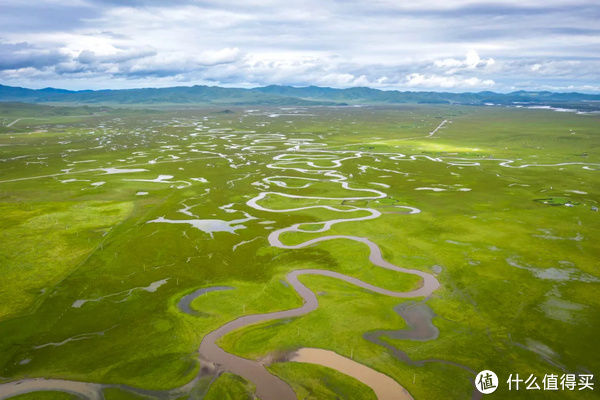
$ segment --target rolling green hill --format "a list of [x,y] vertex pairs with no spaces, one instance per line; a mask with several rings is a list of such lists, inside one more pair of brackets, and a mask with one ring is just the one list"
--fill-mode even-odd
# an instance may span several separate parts
[[487,91],[474,93],[416,92],[385,91],[366,87],[358,87],[343,89],[316,86],[300,87],[282,86],[274,85],[249,89],[212,86],[201,86],[112,90],[93,90],[71,91],[62,89],[48,88],[38,90],[0,85],[0,101],[13,101],[33,103],[123,104],[197,104],[220,105],[254,105],[291,106],[366,104],[386,104],[417,103],[482,105],[488,103],[504,105],[514,104],[545,105],[582,110],[600,110],[600,95],[573,93],[536,92],[520,91],[505,94]]

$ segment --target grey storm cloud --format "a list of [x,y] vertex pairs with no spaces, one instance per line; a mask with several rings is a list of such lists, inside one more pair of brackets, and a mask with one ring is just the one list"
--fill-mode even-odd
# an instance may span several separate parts
[[45,32],[66,29],[73,29],[83,25],[85,19],[96,17],[102,10],[85,4],[73,5],[66,1],[62,2],[42,1],[0,1],[0,29],[3,34],[9,33],[30,32]]
[[592,2],[586,2],[565,4],[556,6],[548,5],[552,2],[540,2],[536,5],[530,5],[514,3],[510,4],[480,2],[482,4],[477,4],[471,3],[467,5],[443,9],[436,9],[426,8],[396,11],[398,15],[406,15],[430,17],[445,18],[485,17],[489,18],[506,17],[511,17],[515,18],[524,17],[557,16],[573,15],[599,17],[599,10]]
[[600,28],[597,22],[600,17],[600,4],[595,0],[504,0],[495,2],[464,0],[434,0],[408,3],[391,0],[358,1],[276,0],[231,0],[227,1],[177,0],[169,2],[154,0],[134,0],[126,2],[114,0],[42,0],[34,2],[0,0],[0,83],[36,87],[52,85],[79,89],[154,86],[181,84],[214,84],[230,86],[251,86],[273,84],[347,86],[369,86],[388,89],[463,91],[537,89],[600,91]]
[[35,68],[39,69],[57,64],[67,59],[69,57],[54,49],[42,49],[36,48],[28,43],[24,42],[16,43],[0,43],[0,70],[7,70],[25,68]]
[[75,58],[79,63],[88,65],[88,64],[111,63],[121,63],[142,58],[154,56],[158,53],[154,50],[145,50],[123,51],[114,54],[104,55],[97,55],[93,50],[84,50]]

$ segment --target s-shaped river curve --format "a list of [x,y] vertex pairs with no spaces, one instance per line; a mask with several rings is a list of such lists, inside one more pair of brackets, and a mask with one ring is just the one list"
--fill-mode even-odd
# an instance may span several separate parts
[[[349,276],[333,271],[318,269],[305,269],[290,271],[285,278],[303,300],[303,305],[294,309],[268,313],[244,316],[229,322],[205,336],[202,341],[199,350],[200,358],[217,365],[220,370],[227,370],[239,375],[256,384],[256,395],[263,400],[296,400],[297,396],[287,383],[268,372],[262,363],[237,356],[226,352],[215,343],[227,333],[250,325],[268,321],[305,315],[318,307],[317,295],[298,280],[301,275],[321,275],[341,280],[361,288],[383,295],[399,298],[427,297],[441,285],[432,274],[417,270],[402,268],[385,260],[378,245],[367,238],[348,235],[330,235],[312,239],[296,245],[284,245],[279,238],[284,232],[298,232],[317,233],[329,230],[332,225],[343,222],[367,220],[378,218],[382,214],[375,209],[355,207],[341,209],[326,205],[317,205],[288,209],[268,209],[257,203],[269,195],[277,195],[289,198],[342,201],[343,200],[370,200],[382,198],[387,195],[377,190],[351,188],[343,175],[332,169],[312,170],[284,166],[280,164],[297,164],[297,159],[280,161],[285,155],[274,158],[281,163],[273,163],[268,166],[272,168],[294,170],[301,173],[316,174],[333,179],[327,181],[340,184],[343,189],[359,192],[370,192],[374,196],[354,196],[338,198],[293,195],[277,192],[263,192],[247,202],[248,206],[264,211],[286,213],[314,208],[323,208],[328,210],[346,213],[351,212],[368,212],[366,216],[343,219],[336,219],[312,224],[322,224],[319,230],[303,230],[300,223],[274,231],[267,237],[272,246],[287,249],[300,249],[323,241],[341,239],[351,240],[367,245],[370,251],[369,260],[378,267],[419,276],[423,279],[422,286],[409,292],[397,292],[378,287]],[[361,381],[372,388],[380,400],[408,400],[413,398],[400,384],[383,374],[333,352],[320,349],[299,349],[292,361],[315,363],[336,369]],[[20,381],[0,384],[0,399],[9,397],[16,394],[40,390],[59,390],[78,394],[89,399],[101,398],[102,385],[93,383],[61,380],[26,379]],[[332,168],[339,167],[342,161],[351,158],[360,158],[359,156],[333,160]],[[270,181],[266,178],[267,183],[290,188],[280,181]],[[313,182],[319,180],[314,178],[292,177],[276,177],[283,178],[305,179]],[[307,166],[319,168],[329,168],[309,162]],[[417,209],[405,207],[409,210],[407,214],[417,213]],[[184,303],[191,303],[193,296],[186,296]],[[180,393],[183,387],[166,392]],[[183,306],[180,311],[191,312]],[[298,188],[306,188],[309,184]],[[204,291],[200,290],[197,295]]]
[[[250,325],[284,318],[299,317],[317,309],[318,303],[316,294],[299,281],[299,275],[321,275],[341,280],[361,288],[383,295],[400,298],[427,297],[441,285],[433,275],[419,270],[402,268],[385,260],[378,245],[367,238],[348,235],[330,235],[312,239],[296,245],[286,245],[281,242],[280,235],[286,232],[306,232],[315,233],[327,231],[334,223],[367,220],[379,217],[381,213],[375,209],[356,207],[341,209],[326,205],[318,205],[287,209],[268,209],[257,203],[269,195],[277,195],[289,198],[301,199],[335,200],[333,201],[378,199],[387,196],[381,191],[370,189],[360,189],[350,188],[344,176],[331,170],[310,171],[299,168],[289,168],[300,172],[317,173],[333,178],[330,182],[340,183],[344,189],[362,192],[371,192],[374,196],[332,198],[328,197],[293,195],[277,192],[263,192],[247,202],[248,206],[263,211],[286,213],[314,208],[323,208],[331,211],[346,212],[366,211],[369,215],[355,218],[331,220],[313,224],[322,225],[321,229],[308,231],[301,229],[301,224],[296,224],[273,232],[267,237],[271,246],[287,249],[300,249],[323,241],[341,239],[351,240],[367,245],[370,251],[369,260],[378,267],[419,276],[424,280],[422,286],[409,292],[397,292],[378,287],[362,281],[356,278],[332,271],[319,269],[304,269],[292,271],[286,275],[286,280],[303,300],[303,305],[297,308],[282,311],[244,316],[229,322],[205,336],[199,350],[200,357],[213,363],[226,370],[241,376],[255,384],[257,396],[263,400],[295,400],[297,397],[289,385],[267,371],[263,364],[225,352],[215,343],[223,336],[233,331]],[[300,349],[297,356],[291,360],[314,363],[337,369],[362,381],[372,388],[380,400],[412,399],[409,393],[394,380],[378,372],[332,352],[318,349]],[[265,178],[264,182],[273,183],[282,187],[290,187],[279,181],[273,181],[273,178]],[[281,177],[282,178],[304,179],[313,182],[315,178],[294,177]],[[340,368],[342,360],[353,368]],[[339,160],[334,160],[334,167],[340,166]],[[317,167],[313,162],[307,162],[308,166]],[[415,209],[409,208],[409,213],[415,213]],[[278,169],[288,169],[279,165]],[[309,358],[308,354],[317,355]],[[306,185],[297,188],[305,188]]]

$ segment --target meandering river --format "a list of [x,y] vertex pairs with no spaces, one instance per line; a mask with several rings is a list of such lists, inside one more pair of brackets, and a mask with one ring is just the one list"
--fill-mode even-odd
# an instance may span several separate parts
[[[297,396],[288,383],[270,373],[262,362],[241,357],[227,352],[217,345],[218,340],[232,331],[255,324],[285,318],[299,317],[317,309],[319,304],[316,294],[298,279],[304,275],[319,275],[337,279],[378,294],[399,298],[418,298],[430,296],[440,285],[435,276],[427,272],[397,266],[384,259],[378,245],[366,237],[347,235],[328,235],[315,238],[293,245],[283,243],[280,237],[289,232],[322,233],[339,223],[371,220],[383,214],[374,208],[348,206],[312,205],[290,209],[268,209],[259,202],[270,196],[281,196],[293,199],[342,201],[347,200],[374,200],[386,197],[385,193],[375,189],[352,188],[347,181],[347,177],[334,169],[341,166],[344,160],[361,157],[357,156],[344,158],[303,155],[296,153],[277,155],[268,168],[288,170],[319,176],[319,179],[297,176],[264,178],[264,183],[290,189],[303,189],[316,182],[325,181],[339,185],[341,189],[350,191],[352,195],[344,197],[330,197],[308,196],[278,192],[262,192],[247,202],[248,206],[257,210],[279,213],[287,213],[314,208],[321,208],[346,214],[362,214],[362,216],[329,220],[312,224],[322,225],[318,230],[303,230],[300,223],[274,231],[268,236],[269,245],[284,249],[300,249],[330,240],[349,240],[365,244],[369,250],[369,260],[374,266],[406,274],[418,275],[421,279],[421,285],[411,291],[399,292],[379,287],[350,276],[335,271],[320,269],[301,269],[288,272],[285,279],[304,301],[300,307],[274,312],[242,316],[223,325],[205,336],[198,351],[201,361],[212,364],[217,371],[227,371],[237,374],[256,385],[256,395],[263,400],[296,400]],[[329,350],[301,348],[288,361],[313,363],[335,369],[358,380],[371,387],[380,400],[412,399],[411,395],[397,382],[389,376]],[[91,400],[101,399],[101,384],[60,380],[27,379],[0,385],[0,400],[16,394],[39,390],[60,390],[73,393]],[[182,298],[178,304],[181,311],[193,315],[197,314],[191,307],[192,300],[210,291],[232,289],[228,287],[213,287],[200,289]],[[286,186],[285,179],[306,180],[307,184],[298,187]],[[421,211],[412,207],[408,207],[410,215]],[[175,391],[162,392],[167,398]],[[299,168],[296,164],[305,164],[307,168]],[[327,160],[330,164],[323,166]]]

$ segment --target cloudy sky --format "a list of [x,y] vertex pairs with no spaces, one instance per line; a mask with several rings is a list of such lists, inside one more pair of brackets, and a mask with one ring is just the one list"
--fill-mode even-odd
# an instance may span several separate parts
[[40,88],[49,86],[74,89],[153,87],[200,84],[245,87],[273,84],[330,86],[335,87],[368,86],[383,89],[465,91],[492,90],[502,92],[524,89],[533,90],[600,92],[600,0],[502,0],[490,1],[450,0],[407,1],[403,0],[128,0],[0,0],[0,84]]

